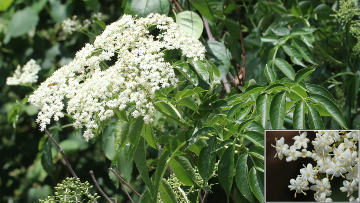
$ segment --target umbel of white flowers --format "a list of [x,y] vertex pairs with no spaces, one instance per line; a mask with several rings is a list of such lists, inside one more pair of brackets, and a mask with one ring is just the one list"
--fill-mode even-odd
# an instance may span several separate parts
[[[300,158],[311,158],[316,162],[316,166],[313,167],[311,163],[309,163],[300,170],[300,175],[290,181],[289,189],[295,191],[295,198],[297,193],[302,193],[306,195],[306,190],[315,190],[314,199],[319,202],[331,202],[330,194],[332,193],[330,184],[333,177],[340,177],[344,178],[343,185],[340,189],[343,192],[345,192],[350,201],[359,201],[359,197],[356,198],[359,184],[359,169],[358,144],[360,133],[360,131],[317,131],[315,139],[311,143],[315,149],[311,151],[307,150],[310,141],[307,137],[307,132],[304,132],[292,138],[296,141],[289,148],[288,144],[284,144],[284,137],[276,141],[276,146],[274,146],[277,152],[276,155],[280,160],[285,156],[287,162],[294,161]],[[310,188],[308,184],[314,184],[310,186]]]
[[12,77],[8,77],[6,81],[6,84],[9,85],[28,85],[34,83],[36,83],[38,79],[38,75],[37,75],[41,68],[38,64],[36,64],[35,60],[31,59],[22,67],[19,64],[17,67]]
[[[119,20],[107,26],[101,35],[97,36],[93,44],[87,44],[78,52],[73,60],[53,73],[29,98],[29,102],[40,109],[37,120],[43,131],[53,118],[56,121],[65,116],[65,112],[73,118],[75,128],[86,128],[83,136],[88,140],[94,136],[93,131],[99,128],[99,123],[113,116],[115,110],[123,110],[131,105],[131,116],[136,117],[142,116],[146,123],[151,122],[155,111],[152,101],[157,90],[176,85],[177,81],[172,64],[164,60],[164,51],[177,49],[181,51],[182,56],[195,60],[204,59],[205,49],[199,40],[179,30],[179,26],[168,16],[157,14],[151,14],[144,18],[135,18],[129,15],[125,15]],[[149,28],[155,28],[159,31],[157,35],[151,34]],[[111,61],[116,61],[108,67],[103,65]]]

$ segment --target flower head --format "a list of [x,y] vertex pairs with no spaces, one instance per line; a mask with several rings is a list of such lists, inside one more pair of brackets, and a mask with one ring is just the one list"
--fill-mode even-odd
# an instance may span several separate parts
[[[65,110],[74,120],[74,127],[79,128],[86,127],[84,135],[86,141],[94,136],[94,130],[98,129],[99,123],[111,117],[118,111],[128,110],[133,117],[142,117],[146,123],[151,122],[156,110],[152,102],[155,96],[155,92],[160,89],[175,86],[177,82],[173,64],[165,60],[165,51],[179,50],[182,56],[193,60],[204,59],[205,48],[200,41],[187,34],[180,31],[178,25],[168,16],[157,14],[151,14],[144,18],[135,18],[130,15],[125,15],[119,20],[107,26],[101,35],[97,36],[93,44],[87,44],[76,53],[74,60],[54,72],[29,98],[29,102],[40,108],[37,120],[43,131],[52,119],[57,120],[65,115]],[[151,33],[151,29],[158,29],[158,34]]]
[[37,75],[41,68],[38,64],[36,64],[35,60],[31,59],[21,68],[21,67],[22,66],[18,65],[13,76],[12,77],[8,77],[6,83],[8,85],[25,85],[29,84],[36,83],[38,79],[38,75]]

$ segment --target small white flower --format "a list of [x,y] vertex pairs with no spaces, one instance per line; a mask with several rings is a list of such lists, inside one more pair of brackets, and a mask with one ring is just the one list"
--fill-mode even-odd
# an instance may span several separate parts
[[313,168],[312,164],[309,163],[307,166],[307,167],[300,169],[300,173],[301,173],[303,179],[309,181],[311,183],[315,183],[315,176],[318,172],[318,170],[314,169]]
[[312,141],[312,143],[316,152],[319,154],[325,155],[326,154],[332,150],[333,149],[329,146],[333,143],[331,138],[330,140],[329,137],[324,135],[325,136],[320,136],[316,137],[314,141]]
[[320,202],[332,202],[332,199],[327,197],[326,194],[327,193],[320,193],[316,192],[314,195],[314,197],[315,201]]
[[282,160],[282,159],[284,155],[287,156],[289,152],[289,146],[286,144],[284,144],[284,139],[282,136],[280,139],[276,141],[276,146],[274,146],[277,152],[276,151],[275,158],[277,155],[279,159]]
[[307,132],[304,132],[302,133],[298,136],[294,136],[293,139],[295,140],[294,145],[297,149],[300,149],[302,147],[306,149],[307,148],[307,144],[309,141],[309,139],[305,136],[307,136]]
[[306,193],[304,191],[309,189],[308,185],[308,181],[304,180],[303,178],[299,176],[299,177],[296,178],[296,181],[295,179],[291,179],[290,181],[290,185],[287,187],[291,190],[289,191],[295,190],[295,196],[296,198],[296,193],[302,193],[306,195]]
[[358,183],[359,185],[358,181],[354,180],[350,182],[351,181],[345,180],[343,182],[343,187],[340,187],[340,190],[343,192],[347,192],[347,196],[350,196],[354,191],[358,190]]
[[312,152],[305,149],[302,149],[301,153],[301,157],[304,158],[308,157],[312,157],[313,153]]
[[331,193],[331,186],[329,181],[328,178],[324,178],[320,180],[316,180],[315,183],[315,185],[313,185],[309,188],[319,194],[324,192],[325,196],[329,196]]
[[286,161],[288,162],[297,160],[297,158],[302,156],[302,153],[301,152],[296,150],[296,147],[292,146],[291,146],[289,150],[288,157],[287,155]]

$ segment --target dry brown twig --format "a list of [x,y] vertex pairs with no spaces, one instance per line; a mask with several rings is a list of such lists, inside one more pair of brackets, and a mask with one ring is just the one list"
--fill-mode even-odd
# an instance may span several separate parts
[[141,195],[129,184],[112,168],[109,168],[110,171],[119,179],[121,183],[125,185],[131,190],[139,197],[141,197]]
[[95,185],[95,186],[100,193],[108,202],[113,203],[113,202],[101,188],[97,181],[96,180],[96,179],[92,170],[89,171],[89,172],[93,181]]
[[47,129],[45,129],[45,132],[50,139],[55,145],[57,149],[60,153],[61,154],[64,161],[65,162],[62,162],[68,169],[72,175],[73,177],[78,178],[78,177],[72,168],[72,167],[69,161],[68,160],[68,159],[63,150],[60,146],[59,144]]

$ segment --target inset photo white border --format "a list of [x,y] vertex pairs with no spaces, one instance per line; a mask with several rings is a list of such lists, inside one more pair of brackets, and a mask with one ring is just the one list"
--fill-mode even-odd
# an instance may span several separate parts
[[[264,140],[265,144],[264,151],[264,198],[265,202],[317,202],[321,201],[348,202],[352,196],[351,202],[359,202],[360,192],[359,176],[360,166],[359,162],[360,154],[359,139],[360,141],[360,130],[265,130],[264,135]],[[356,173],[357,177],[353,177]]]

